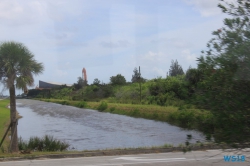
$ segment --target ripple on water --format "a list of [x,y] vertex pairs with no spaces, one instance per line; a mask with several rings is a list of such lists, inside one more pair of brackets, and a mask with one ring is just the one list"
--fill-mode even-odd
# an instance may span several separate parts
[[164,122],[160,122],[138,118],[134,118],[126,116],[100,112],[88,109],[84,109],[52,103],[48,103],[40,101],[23,99],[18,101],[19,105],[17,106],[18,112],[24,117],[19,120],[18,131],[19,135],[25,140],[32,136],[42,136],[46,134],[51,135],[58,139],[67,141],[71,146],[78,150],[89,150],[113,148],[126,148],[131,147],[154,146],[159,146],[165,144],[165,143],[177,145],[185,142],[187,134],[192,134],[193,137],[199,140],[204,140],[204,136],[199,132],[188,130],[184,130],[178,127],[170,125]]

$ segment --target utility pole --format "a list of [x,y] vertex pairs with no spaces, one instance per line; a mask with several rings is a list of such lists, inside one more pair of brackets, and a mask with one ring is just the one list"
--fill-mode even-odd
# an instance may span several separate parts
[[139,79],[140,91],[140,104],[141,102],[141,79],[140,66],[139,67]]

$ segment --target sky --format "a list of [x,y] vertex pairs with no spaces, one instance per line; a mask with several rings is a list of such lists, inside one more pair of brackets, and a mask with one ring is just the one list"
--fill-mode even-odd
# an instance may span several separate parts
[[[119,74],[123,75],[127,81],[131,81],[134,68],[140,66],[142,76],[147,79],[151,79],[159,77],[165,78],[171,64],[171,60],[177,60],[185,72],[191,66],[197,68],[197,58],[201,56],[201,51],[206,49],[207,42],[212,38],[212,31],[219,29],[223,26],[223,21],[228,15],[222,13],[218,6],[219,0],[21,0],[0,0],[0,41],[14,41],[23,43],[34,55],[35,59],[39,62],[43,63],[44,67],[43,73],[35,77],[35,82],[33,88],[37,86],[40,80],[47,82],[54,82],[66,84],[72,84],[77,82],[77,78],[82,76],[81,72],[84,66],[87,72],[88,83],[91,84],[96,77],[104,83],[110,83],[110,77]],[[18,95],[22,91],[17,91]],[[5,90],[4,94],[9,93]]]

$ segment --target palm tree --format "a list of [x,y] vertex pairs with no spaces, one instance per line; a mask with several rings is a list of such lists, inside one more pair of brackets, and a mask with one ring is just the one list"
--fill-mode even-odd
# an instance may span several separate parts
[[15,88],[21,89],[27,92],[27,86],[32,86],[34,82],[33,75],[41,74],[44,68],[42,63],[38,63],[34,58],[34,56],[28,49],[28,48],[21,43],[17,42],[10,41],[8,42],[4,42],[0,44],[0,79],[9,90],[10,100],[10,109],[11,131],[11,143],[10,148],[11,152],[18,152],[18,143],[17,132],[16,105],[15,92]]

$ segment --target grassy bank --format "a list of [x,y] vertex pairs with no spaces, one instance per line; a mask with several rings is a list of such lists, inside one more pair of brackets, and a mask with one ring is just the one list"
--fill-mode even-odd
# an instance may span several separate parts
[[225,144],[203,143],[197,143],[195,144],[191,144],[187,146],[181,144],[178,146],[174,147],[171,145],[166,144],[162,146],[145,147],[131,148],[106,149],[100,150],[95,150],[73,151],[51,152],[45,151],[41,152],[37,152],[37,151],[27,154],[16,153],[12,154],[0,154],[0,162],[3,161],[19,160],[28,159],[40,159],[49,158],[53,159],[63,158],[68,157],[66,158],[81,157],[102,156],[126,155],[137,154],[158,153],[175,152],[179,151],[186,152],[193,150],[197,150],[216,149],[226,149],[231,148],[233,147]]
[[[10,118],[10,112],[8,108],[7,107],[9,104],[9,100],[0,100],[0,142],[1,140],[2,139],[5,132],[9,124]],[[0,149],[0,153],[3,153],[3,149],[6,149],[9,143],[8,137],[6,137],[4,142],[3,144],[3,148]]]
[[65,105],[69,105],[78,107],[83,108],[88,108],[98,110],[104,112],[108,112],[116,114],[125,115],[138,118],[142,118],[167,122],[174,125],[186,128],[193,129],[197,129],[201,131],[206,132],[213,130],[213,115],[209,111],[197,109],[189,105],[185,105],[180,107],[168,106],[148,105],[126,104],[115,103],[97,102],[72,101],[68,100],[47,99],[38,99],[42,101],[57,103]]

